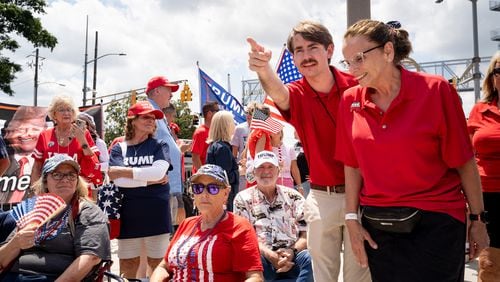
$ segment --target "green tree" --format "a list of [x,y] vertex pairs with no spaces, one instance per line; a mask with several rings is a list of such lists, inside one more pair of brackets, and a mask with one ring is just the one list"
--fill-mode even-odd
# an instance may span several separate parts
[[117,137],[124,136],[127,112],[130,104],[130,98],[112,102],[106,107],[105,111],[106,115],[105,121],[105,140],[106,144],[110,145],[113,140]]
[[41,0],[2,0],[0,3],[0,90],[9,95],[12,96],[14,93],[10,85],[12,81],[17,77],[14,75],[22,69],[20,65],[10,61],[10,59],[2,55],[3,49],[15,52],[20,46],[16,40],[11,37],[14,34],[22,36],[34,45],[34,47],[47,47],[53,50],[57,43],[57,38],[44,29],[39,18],[35,18],[33,14],[45,14],[46,1]]
[[173,101],[173,105],[175,106],[177,115],[176,122],[181,129],[180,133],[178,134],[178,138],[183,139],[191,139],[194,132],[196,128],[193,124],[193,120],[194,118],[192,113],[187,102]]

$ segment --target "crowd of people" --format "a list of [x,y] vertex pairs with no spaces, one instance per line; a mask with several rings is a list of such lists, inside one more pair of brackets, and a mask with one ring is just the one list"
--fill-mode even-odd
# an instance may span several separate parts
[[[95,191],[107,180],[117,186],[122,195],[118,244],[120,274],[127,278],[149,277],[152,281],[336,281],[342,275],[344,281],[463,281],[465,256],[474,260],[483,250],[480,277],[487,277],[500,263],[487,255],[500,248],[500,209],[495,203],[500,197],[500,99],[500,51],[493,56],[483,82],[483,99],[474,106],[467,121],[456,89],[443,77],[405,70],[401,63],[413,51],[408,32],[397,22],[384,23],[376,20],[361,20],[348,28],[344,35],[341,51],[346,72],[330,65],[334,50],[332,35],[323,24],[303,20],[293,28],[287,39],[287,48],[303,78],[284,85],[270,65],[271,52],[252,38],[247,39],[250,48],[248,59],[249,68],[257,74],[264,90],[273,100],[284,119],[294,127],[298,139],[294,147],[283,143],[283,130],[274,131],[251,124],[254,113],[272,118],[268,106],[252,103],[245,107],[247,122],[235,126],[231,112],[221,109],[215,101],[202,106],[204,123],[194,131],[191,145],[178,138],[181,129],[174,122],[176,111],[170,101],[179,87],[162,76],[150,78],[146,88],[147,99],[131,105],[128,109],[124,136],[115,139],[110,147],[99,137],[93,117],[79,112],[70,96],[55,96],[48,108],[48,116],[55,126],[46,127],[45,115],[30,109],[31,128],[16,125],[19,118],[15,115],[6,127],[5,136],[15,155],[8,155],[4,141],[0,138],[0,176],[10,169],[20,176],[31,174],[31,189],[3,194],[3,202],[15,203],[50,192],[64,199],[67,208],[43,225],[19,229],[9,212],[0,212],[0,277],[9,281],[77,281],[89,276],[103,262],[110,260],[110,245],[106,214],[95,205]],[[187,218],[182,195],[190,192],[198,214]],[[184,154],[192,151],[193,175],[185,179]],[[16,144],[19,134],[37,135]]]

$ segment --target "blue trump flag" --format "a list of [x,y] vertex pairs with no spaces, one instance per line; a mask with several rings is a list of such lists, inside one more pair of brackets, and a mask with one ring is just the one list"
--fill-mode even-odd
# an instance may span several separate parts
[[223,109],[232,112],[235,122],[239,124],[246,121],[246,117],[245,113],[244,108],[236,98],[229,93],[212,79],[204,72],[199,68],[200,88],[200,107],[203,107],[204,104],[211,101],[217,101],[219,105],[222,105]]

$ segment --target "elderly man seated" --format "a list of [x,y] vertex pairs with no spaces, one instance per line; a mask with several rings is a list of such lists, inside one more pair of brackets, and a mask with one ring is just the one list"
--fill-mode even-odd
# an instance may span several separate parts
[[266,281],[282,280],[299,281],[313,281],[311,260],[306,241],[306,225],[303,212],[304,200],[303,196],[294,189],[276,184],[279,173],[279,161],[275,154],[269,151],[262,151],[255,155],[254,164],[254,170],[256,185],[238,193],[234,201],[234,213],[247,218],[254,226],[258,237],[262,263],[264,268],[264,276]]

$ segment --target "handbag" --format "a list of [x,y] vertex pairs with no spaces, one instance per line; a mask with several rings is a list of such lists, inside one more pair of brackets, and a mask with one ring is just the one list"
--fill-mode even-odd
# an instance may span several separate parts
[[421,219],[421,210],[411,207],[386,207],[364,206],[362,209],[362,216],[366,223],[377,230],[394,233],[411,233],[414,229]]
[[[123,195],[115,184],[110,182],[107,174],[106,173],[104,184],[100,187],[99,187],[97,199],[97,205],[101,208],[108,218],[110,235],[110,240],[117,238],[120,233],[121,222],[120,217],[121,206],[122,208]],[[125,159],[127,147],[125,142],[120,142],[119,144],[121,147],[123,156]]]

